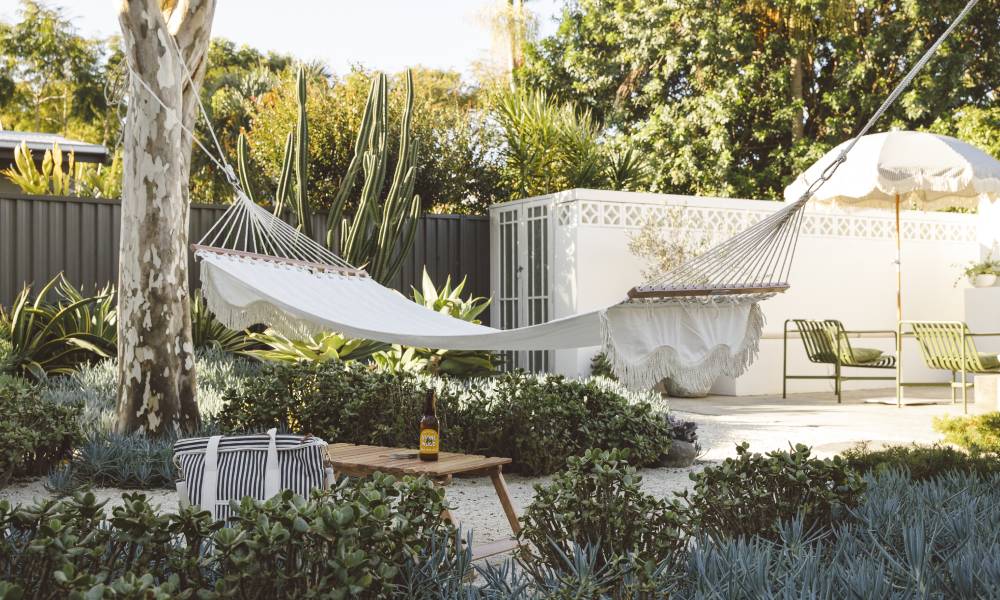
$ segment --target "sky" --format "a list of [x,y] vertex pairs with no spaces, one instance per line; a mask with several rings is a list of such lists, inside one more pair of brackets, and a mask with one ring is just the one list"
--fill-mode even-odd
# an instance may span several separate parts
[[[490,33],[480,16],[494,0],[218,0],[212,34],[261,49],[290,54],[304,60],[321,59],[336,73],[348,72],[353,64],[390,72],[417,65],[426,67],[458,70],[470,76],[473,63],[487,57],[491,43]],[[117,0],[48,0],[45,4],[62,7],[82,35],[102,37],[118,34]],[[561,0],[531,0],[525,4],[538,16],[541,35],[555,31],[554,17],[559,14]],[[18,3],[14,0],[0,0],[0,20],[15,21]]]

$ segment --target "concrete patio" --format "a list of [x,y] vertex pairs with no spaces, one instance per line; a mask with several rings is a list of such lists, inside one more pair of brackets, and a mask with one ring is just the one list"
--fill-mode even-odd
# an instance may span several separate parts
[[[711,396],[700,399],[670,398],[670,406],[673,413],[698,423],[701,441],[707,460],[719,460],[732,455],[733,451],[724,441],[747,440],[753,449],[764,450],[786,447],[789,442],[810,444],[819,455],[831,455],[862,442],[873,444],[928,443],[939,441],[941,437],[933,428],[933,419],[943,415],[962,416],[962,403],[952,404],[946,388],[908,389],[906,395],[907,404],[900,408],[895,405],[895,389],[846,390],[842,403],[838,404],[833,393],[821,392],[789,394],[785,400],[779,395],[749,396]],[[970,390],[969,415],[996,409],[996,406],[977,405],[974,401],[974,391]],[[721,435],[723,439],[715,440],[715,434]]]

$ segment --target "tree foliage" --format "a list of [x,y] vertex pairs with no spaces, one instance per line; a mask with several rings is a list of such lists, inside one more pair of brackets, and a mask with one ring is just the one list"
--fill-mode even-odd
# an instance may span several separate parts
[[122,57],[115,45],[102,40],[80,36],[62,11],[34,0],[21,0],[17,21],[11,24],[0,22],[0,122],[1,128],[57,133],[105,143],[115,140],[119,127],[116,111],[110,110],[104,92],[108,78]]
[[[857,129],[872,113],[917,57],[947,26],[965,3],[960,0],[916,0],[901,3],[884,0],[779,0],[771,3],[758,0],[676,0],[573,0],[566,3],[557,32],[529,49],[520,80],[587,108],[610,128],[624,132],[639,143],[654,167],[653,186],[663,192],[777,198],[793,175]],[[998,148],[996,94],[1000,86],[1000,73],[994,67],[1000,53],[1000,24],[997,0],[981,2],[877,128],[929,129],[956,134],[996,152]]]
[[[294,62],[291,56],[271,52],[265,53],[246,45],[239,46],[224,38],[216,38],[210,43],[205,81],[201,93],[202,101],[211,118],[212,126],[228,158],[234,160],[237,154],[237,142],[240,132],[249,127],[251,114],[255,105],[280,81],[282,75]],[[228,202],[233,194],[225,177],[203,153],[197,151],[193,156],[191,190],[192,202]],[[204,122],[200,120],[197,132],[201,140],[211,141],[211,134]]]
[[[462,83],[459,73],[418,68],[412,70],[414,101],[411,135],[420,149],[421,161],[414,192],[423,199],[426,210],[476,212],[503,197],[498,189],[498,175],[491,131],[479,107],[479,95]],[[314,209],[326,209],[339,188],[353,154],[354,138],[360,126],[373,72],[359,69],[344,76],[329,77],[317,74],[309,81],[307,103],[310,131],[309,143],[311,190]],[[286,72],[274,88],[253,105],[247,134],[251,158],[269,179],[277,180],[280,173],[286,134],[294,125],[297,113],[296,91],[293,73]],[[404,72],[389,79],[389,139],[398,139],[405,93]],[[396,163],[398,148],[389,149],[389,164]]]

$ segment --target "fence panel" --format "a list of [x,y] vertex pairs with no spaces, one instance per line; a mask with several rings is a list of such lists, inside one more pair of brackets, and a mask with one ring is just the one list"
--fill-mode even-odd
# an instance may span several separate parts
[[[61,272],[75,285],[91,290],[117,280],[120,215],[120,203],[116,201],[10,194],[0,195],[0,302],[7,306],[25,283],[42,284]],[[489,224],[487,216],[425,215],[420,220],[413,247],[404,260],[399,274],[390,282],[390,286],[409,296],[411,286],[420,286],[424,265],[435,282],[441,284],[449,274],[455,282],[467,277],[466,293],[489,298]],[[216,205],[192,205],[190,219],[190,241],[198,241],[224,211],[226,207]],[[191,288],[198,286],[198,265],[191,259]],[[315,230],[320,231],[325,227],[325,216],[317,214]]]

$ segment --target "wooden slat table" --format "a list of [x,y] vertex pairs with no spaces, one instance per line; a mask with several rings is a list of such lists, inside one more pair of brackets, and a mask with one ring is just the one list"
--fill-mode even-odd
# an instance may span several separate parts
[[[335,443],[328,446],[327,454],[335,473],[356,477],[366,477],[377,471],[396,476],[426,476],[439,486],[447,486],[455,475],[489,475],[512,531],[516,535],[522,530],[502,472],[502,466],[511,463],[511,458],[481,456],[447,452],[440,452],[438,461],[420,461],[416,450],[388,447]],[[513,549],[516,545],[513,539],[483,545],[473,549],[473,558],[477,559]],[[450,513],[445,511],[444,518],[454,522]]]

